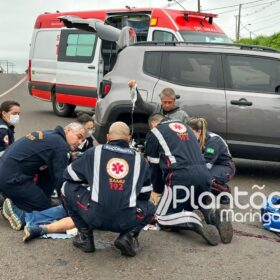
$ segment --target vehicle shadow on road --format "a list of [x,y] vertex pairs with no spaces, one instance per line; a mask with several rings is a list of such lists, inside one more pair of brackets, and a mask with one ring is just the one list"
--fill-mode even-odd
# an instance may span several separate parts
[[280,163],[276,162],[262,161],[251,160],[239,159],[234,159],[236,164],[236,176],[240,176],[261,177],[263,179],[267,179],[271,180],[276,179],[280,179],[280,172],[279,174],[280,167]]

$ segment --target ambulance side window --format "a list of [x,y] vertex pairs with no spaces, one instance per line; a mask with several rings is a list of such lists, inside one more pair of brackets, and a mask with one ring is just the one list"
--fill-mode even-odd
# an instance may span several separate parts
[[176,42],[177,40],[173,34],[171,32],[163,31],[162,31],[157,30],[153,32],[153,41],[170,42],[174,42],[174,41]]
[[83,63],[89,63],[93,61],[94,56],[97,38],[96,34],[92,32],[88,32],[80,30],[62,30],[61,33],[59,47],[58,57],[58,61],[72,62]]
[[37,32],[36,39],[34,46],[34,49],[33,58],[44,59],[49,59],[56,60],[57,55],[55,46],[57,45],[57,38],[58,32],[54,30],[41,30]]

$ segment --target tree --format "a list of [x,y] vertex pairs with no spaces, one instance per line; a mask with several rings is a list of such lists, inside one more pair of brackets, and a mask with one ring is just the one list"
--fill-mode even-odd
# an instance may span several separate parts
[[266,47],[268,47],[280,50],[280,33],[276,33],[271,36],[259,36],[253,39],[245,38],[243,38],[237,41],[234,43],[241,44],[258,45]]

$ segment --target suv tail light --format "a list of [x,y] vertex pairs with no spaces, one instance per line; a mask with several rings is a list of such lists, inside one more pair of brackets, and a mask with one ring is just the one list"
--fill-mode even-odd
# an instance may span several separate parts
[[28,81],[31,81],[31,60],[29,60],[28,69]]
[[99,94],[100,98],[103,98],[110,92],[112,83],[110,82],[112,81],[104,80],[103,80],[100,85],[100,89]]

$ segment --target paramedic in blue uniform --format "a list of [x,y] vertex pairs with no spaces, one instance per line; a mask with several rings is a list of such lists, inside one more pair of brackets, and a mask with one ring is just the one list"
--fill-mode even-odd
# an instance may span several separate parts
[[11,145],[14,141],[14,130],[15,126],[19,121],[20,108],[20,104],[18,102],[14,101],[4,101],[0,106],[0,158],[9,145]]
[[[156,212],[158,224],[162,227],[174,227],[178,229],[189,229],[194,231],[201,235],[210,245],[218,245],[218,228],[221,238],[231,238],[229,230],[230,225],[227,222],[223,223],[216,223],[216,217],[218,220],[218,211],[214,212],[215,218],[215,222],[213,221],[212,225],[206,224],[202,212],[193,209],[189,199],[184,201],[187,191],[193,188],[194,194],[190,193],[196,200],[201,193],[210,190],[211,177],[207,169],[195,135],[189,127],[181,122],[174,120],[170,120],[159,114],[155,114],[149,118],[149,125],[151,130],[147,136],[146,145],[146,154],[152,169],[151,176],[155,193],[163,193]],[[174,198],[177,200],[175,204]]]
[[[30,133],[26,136],[21,138],[8,148],[4,154],[0,163],[0,191],[8,197],[3,204],[3,214],[9,221],[13,229],[20,230],[24,224],[24,217],[20,214],[24,211],[30,212],[34,210],[42,210],[51,208],[50,197],[56,187],[58,192],[62,186],[63,178],[63,173],[68,164],[70,149],[74,150],[83,140],[85,136],[85,130],[81,123],[71,123],[64,128],[57,126],[54,130],[44,131],[38,131]],[[40,180],[40,172],[44,170],[48,171],[49,177],[43,176],[45,180]]]
[[225,141],[222,137],[214,133],[207,131],[207,121],[203,118],[193,117],[188,121],[188,125],[192,128],[196,137],[199,142],[200,147],[206,161],[206,165],[212,177],[212,184],[211,188],[213,193],[217,194],[221,192],[230,192],[229,186],[227,184],[234,175],[235,173],[235,166],[230,152],[228,146]]
[[82,157],[75,160],[72,164],[68,166],[64,174],[66,181],[63,185],[62,191],[62,195],[65,205],[79,232],[72,244],[85,252],[91,252],[95,251],[95,247],[93,239],[93,230],[97,229],[121,233],[115,242],[115,246],[120,250],[122,254],[132,257],[136,255],[137,247],[137,237],[141,229],[152,220],[155,211],[155,207],[149,200],[152,187],[150,179],[149,168],[148,164],[140,154],[129,147],[130,135],[129,127],[124,122],[116,122],[111,125],[107,138],[107,144],[101,145],[86,151]]
[[[14,130],[15,126],[19,121],[20,108],[20,104],[18,102],[14,101],[4,101],[0,106],[0,162],[2,156],[7,148],[14,142]],[[5,199],[2,193],[0,191],[0,209],[2,209],[2,206]]]
[[78,152],[84,153],[87,149],[97,146],[99,144],[93,135],[95,131],[95,125],[93,117],[88,114],[81,111],[79,112],[77,112],[77,122],[83,124],[86,129],[86,138],[83,142],[78,148]]

